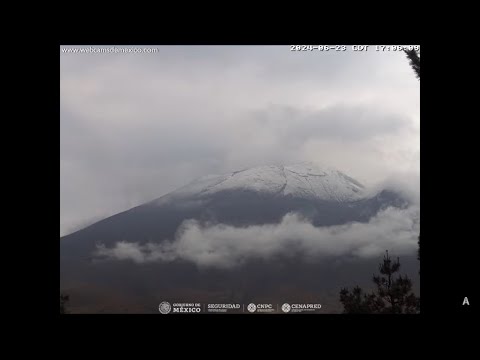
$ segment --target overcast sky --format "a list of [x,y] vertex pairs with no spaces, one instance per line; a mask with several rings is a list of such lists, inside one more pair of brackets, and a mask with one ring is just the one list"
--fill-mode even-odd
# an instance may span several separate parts
[[403,52],[376,52],[373,47],[367,52],[354,52],[349,48],[344,52],[291,52],[289,46],[150,46],[159,50],[154,53],[60,53],[60,75],[61,97],[60,105],[61,147],[60,159],[61,203],[60,234],[64,235],[97,220],[159,197],[203,175],[214,173],[219,174],[257,165],[303,161],[318,161],[334,166],[367,185],[372,185],[390,178],[418,178],[420,157],[419,120],[420,101],[419,84]]

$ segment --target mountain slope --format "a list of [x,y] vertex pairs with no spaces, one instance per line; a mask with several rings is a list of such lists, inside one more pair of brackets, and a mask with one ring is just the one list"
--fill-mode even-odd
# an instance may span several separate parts
[[248,261],[241,267],[225,271],[217,269],[199,269],[192,263],[183,260],[142,264],[137,264],[130,261],[99,261],[94,255],[97,245],[101,244],[109,248],[121,241],[140,244],[176,241],[178,229],[185,220],[194,219],[205,224],[224,224],[239,227],[279,223],[287,213],[296,212],[309,219],[315,227],[345,224],[351,222],[367,222],[381,210],[387,207],[404,207],[409,204],[400,194],[385,189],[373,195],[356,180],[334,169],[309,163],[265,166],[242,170],[223,175],[211,175],[198,179],[183,187],[158,199],[110,217],[60,239],[61,286],[78,299],[78,311],[97,311],[113,306],[119,312],[139,308],[154,312],[159,300],[198,301],[236,301],[243,302],[277,297],[281,294],[304,294],[309,297],[327,290],[336,293],[336,286],[353,281],[360,283],[364,275],[367,280],[378,260],[346,264],[338,267],[335,259],[325,259],[317,263],[305,263],[294,257]]
[[238,226],[272,223],[278,223],[288,212],[297,212],[310,219],[317,226],[338,225],[353,221],[366,222],[381,209],[390,206],[403,206],[407,203],[401,196],[391,191],[386,190],[369,197],[363,185],[339,171],[326,167],[320,167],[307,162],[289,166],[263,166],[223,175],[203,177],[163,197],[100,221],[84,229],[61,238],[61,255],[88,256],[99,242],[108,246],[120,241],[147,243],[173,239],[178,228],[184,220],[191,219],[212,223],[221,223]]

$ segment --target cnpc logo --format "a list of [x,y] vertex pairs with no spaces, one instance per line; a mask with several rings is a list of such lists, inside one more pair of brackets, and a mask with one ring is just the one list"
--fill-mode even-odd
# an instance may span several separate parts
[[273,304],[257,304],[251,303],[247,306],[247,310],[252,313],[258,311],[256,312],[261,312],[272,311],[273,309]]

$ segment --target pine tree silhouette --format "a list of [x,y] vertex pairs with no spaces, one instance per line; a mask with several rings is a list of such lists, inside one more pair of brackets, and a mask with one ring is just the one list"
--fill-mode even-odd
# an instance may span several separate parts
[[340,295],[340,300],[344,307],[344,313],[353,314],[368,314],[373,313],[372,302],[372,295],[368,295],[364,293],[362,289],[358,286],[356,286],[351,293],[347,288],[341,290]]
[[69,300],[69,295],[64,294],[60,293],[60,314],[67,314],[68,312],[66,309],[66,304]]
[[418,242],[418,254],[417,258],[420,262],[420,235],[419,233]]
[[[418,247],[417,258],[419,262],[420,260],[420,235],[419,233],[418,240]],[[419,273],[420,275],[420,271],[419,269]]]
[[404,50],[409,60],[410,65],[415,72],[416,77],[420,80],[420,60],[419,53],[415,50]]
[[395,274],[399,272],[400,266],[399,257],[396,261],[392,261],[387,250],[383,262],[379,264],[379,269],[380,275],[373,275],[373,281],[376,286],[376,291],[366,295],[361,288],[356,286],[351,293],[346,287],[340,291],[340,301],[344,307],[344,313],[355,314],[355,313],[378,314],[411,314],[419,312],[419,299],[412,293],[412,281],[406,276],[400,275],[396,277]]

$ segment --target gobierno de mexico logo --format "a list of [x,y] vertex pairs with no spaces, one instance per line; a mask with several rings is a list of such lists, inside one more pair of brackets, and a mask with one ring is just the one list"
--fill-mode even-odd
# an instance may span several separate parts
[[164,301],[159,304],[159,312],[162,314],[166,314],[170,313],[171,309],[171,306],[169,302]]

